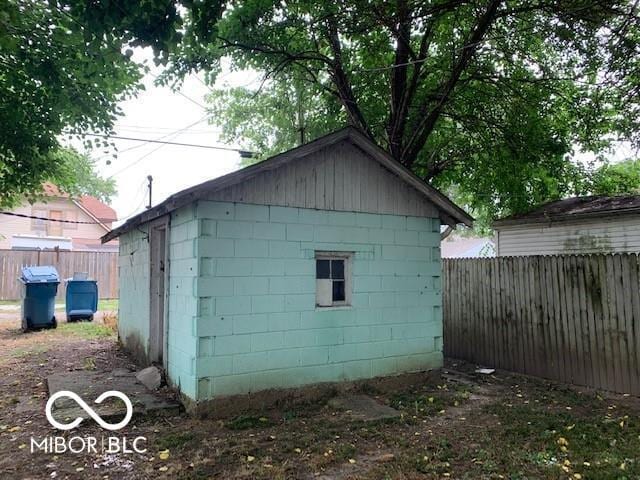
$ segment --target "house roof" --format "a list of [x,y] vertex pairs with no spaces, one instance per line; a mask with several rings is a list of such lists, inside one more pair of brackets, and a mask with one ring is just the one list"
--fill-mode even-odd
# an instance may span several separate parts
[[527,213],[513,215],[493,222],[493,227],[530,223],[540,223],[571,220],[583,218],[600,217],[633,213],[640,213],[640,195],[628,195],[626,196],[590,196],[574,197],[562,200],[553,201],[542,205]]
[[167,214],[212,192],[247,180],[265,171],[277,168],[285,164],[305,157],[319,150],[345,140],[350,141],[394,174],[417,190],[436,206],[448,224],[453,225],[460,223],[471,226],[474,219],[444,195],[415,175],[395,160],[387,153],[353,127],[347,127],[319,138],[313,141],[282,153],[260,162],[224,176],[216,178],[174,194],[158,205],[130,219],[122,225],[103,236],[102,241],[106,242],[142,224]]
[[490,238],[482,237],[458,237],[451,235],[441,242],[441,258],[466,258],[489,257],[495,256],[495,246],[493,242]]
[[[101,222],[110,223],[117,220],[117,215],[115,210],[95,197],[86,195],[72,200],[74,200],[91,215]],[[69,195],[60,191],[58,187],[50,182],[43,183],[43,190],[46,196],[66,198],[69,198]]]

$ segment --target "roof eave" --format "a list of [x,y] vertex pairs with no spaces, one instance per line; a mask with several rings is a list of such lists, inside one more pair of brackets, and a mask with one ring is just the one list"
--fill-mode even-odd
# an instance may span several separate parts
[[633,207],[624,209],[606,210],[594,212],[587,212],[567,214],[560,214],[543,216],[512,218],[507,218],[499,220],[495,220],[492,224],[492,228],[498,228],[508,226],[547,223],[552,223],[556,222],[561,223],[576,220],[589,219],[603,217],[620,216],[630,214],[636,214],[640,213],[640,207]]

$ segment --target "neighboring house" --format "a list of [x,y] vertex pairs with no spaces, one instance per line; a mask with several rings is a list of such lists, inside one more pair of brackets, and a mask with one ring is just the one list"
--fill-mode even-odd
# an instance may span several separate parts
[[547,203],[528,213],[505,218],[494,222],[496,251],[498,256],[537,255],[592,253],[613,252],[640,252],[640,194],[631,196],[600,196],[578,197]]
[[441,243],[441,254],[442,258],[478,258],[495,257],[496,255],[494,242],[489,238],[483,237],[463,237],[455,235],[448,235]]
[[[62,250],[97,251],[118,251],[117,241],[102,245],[100,238],[111,230],[113,222],[117,220],[116,211],[93,196],[84,196],[74,199],[60,192],[54,185],[47,183],[43,187],[47,199],[33,204],[26,203],[10,212],[24,216],[0,215],[0,249],[39,249],[44,250],[58,248]],[[50,221],[31,217],[39,217],[54,220]],[[65,222],[54,221],[63,219]]]
[[442,365],[442,339],[440,225],[472,224],[472,219],[447,198],[412,174],[353,128],[346,128],[247,168],[174,194],[161,204],[138,215],[105,236],[104,241],[120,237],[120,261],[119,338],[141,362],[157,362],[165,367],[169,381],[193,402],[269,389],[359,379],[434,368]]

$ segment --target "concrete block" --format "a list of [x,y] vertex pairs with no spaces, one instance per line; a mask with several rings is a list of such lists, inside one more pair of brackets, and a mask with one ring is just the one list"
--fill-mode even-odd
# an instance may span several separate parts
[[285,299],[284,295],[278,295],[271,294],[267,295],[251,296],[251,311],[254,313],[266,313],[281,312],[285,310]]
[[245,239],[234,239],[235,249],[235,257],[262,258],[270,256],[269,247],[269,243],[267,240]]
[[312,331],[315,333],[315,345],[336,345],[344,343],[344,333],[342,328],[328,328],[324,329],[316,329]]
[[355,225],[362,227],[381,228],[382,222],[381,215],[368,213],[356,213],[356,218]]
[[267,314],[250,314],[248,315],[237,315],[233,316],[233,334],[239,334],[265,332],[268,330],[267,319]]
[[395,296],[393,293],[383,292],[374,292],[369,294],[369,305],[374,308],[391,307],[395,306]]
[[299,355],[301,351],[300,349],[284,349],[280,350],[268,351],[266,369],[277,369],[294,368],[300,365],[300,360]]
[[217,234],[217,224],[216,220],[207,219],[203,219],[201,222],[201,232],[202,236],[211,236],[215,237]]
[[386,229],[401,230],[406,230],[406,216],[388,215],[382,215],[382,227]]
[[233,374],[233,361],[232,363],[233,356],[229,355],[223,356],[219,355],[213,357],[199,358],[197,365],[197,373],[199,376],[214,377],[229,375]]
[[290,259],[293,258],[301,258],[301,247],[300,242],[286,241],[280,241],[274,240],[268,242],[268,247],[269,257],[273,259],[284,258]]
[[387,358],[380,358],[371,360],[372,370],[372,377],[387,376],[395,374],[399,372],[397,365],[397,359],[394,357],[389,357]]
[[361,276],[355,277],[354,275],[353,282],[353,290],[355,293],[368,292],[379,292],[382,288],[382,284],[381,277],[373,276]]
[[415,246],[419,244],[419,232],[410,230],[404,230],[406,231],[399,230],[395,230],[395,244],[400,245]]
[[284,345],[288,348],[303,347],[316,346],[316,335],[313,330],[290,330],[284,332]]
[[248,222],[226,221],[219,221],[217,228],[217,238],[234,238],[241,239],[252,238],[253,230],[253,223]]
[[197,285],[196,296],[201,297],[221,297],[234,295],[234,282],[232,278],[228,277],[201,277],[197,279]]
[[233,374],[240,374],[264,370],[267,363],[268,356],[267,352],[255,352],[253,353],[248,353],[234,356],[233,361]]
[[233,296],[229,297],[220,297],[216,298],[216,315],[235,315],[251,313],[251,297],[240,297]]
[[284,271],[285,275],[300,276],[311,276],[315,278],[315,259],[308,259],[285,259],[280,263],[284,265]]
[[321,365],[327,364],[329,360],[329,346],[320,346],[318,347],[308,347],[299,349],[300,366]]
[[269,221],[279,223],[298,223],[299,219],[299,209],[297,208],[274,206],[269,206]]
[[247,353],[251,351],[251,334],[237,335],[235,334],[230,336],[217,336],[214,340],[214,351],[216,356],[221,355],[234,355],[243,353]]
[[218,258],[216,262],[216,275],[226,277],[230,276],[235,277],[244,276],[248,276],[252,274],[253,262],[256,260],[245,258]]
[[216,269],[216,259],[212,258],[204,257],[200,257],[199,272],[200,276],[211,276],[215,275]]
[[264,223],[260,222],[254,224],[253,231],[253,238],[257,239],[272,240],[284,240],[286,237],[286,230],[288,226],[283,224],[277,223]]
[[367,326],[349,326],[343,328],[344,343],[353,343],[368,342],[370,339],[370,328]]
[[212,394],[216,396],[235,395],[252,393],[252,374],[244,374],[242,375],[233,375],[218,377],[214,378],[213,383]]
[[291,295],[286,295],[284,307],[285,311],[296,311],[315,310],[315,294],[293,294]]
[[249,276],[247,277],[238,277],[234,279],[234,291],[235,295],[243,296],[246,295],[263,295],[269,293],[269,277],[257,277]]
[[285,345],[284,340],[284,332],[267,332],[265,333],[256,333],[251,335],[251,350],[255,352],[260,351],[275,350],[290,347],[289,345]]
[[196,328],[196,334],[203,337],[232,335],[233,331],[233,316],[203,316],[196,319],[197,323]]
[[293,294],[304,293],[315,294],[315,278],[308,276],[281,276],[277,277],[269,277],[269,293],[276,294]]
[[269,276],[279,276],[284,275],[284,262],[279,259],[264,258],[262,259],[255,259],[251,260],[250,275]]
[[269,207],[265,205],[246,204],[240,203],[235,203],[235,220],[241,221],[262,222],[269,222]]
[[301,321],[301,316],[300,312],[280,312],[276,313],[272,313],[268,314],[268,331],[284,331],[300,329]]
[[352,226],[356,224],[356,214],[353,212],[332,211],[328,213],[327,217],[329,225],[344,226]]
[[197,217],[217,220],[232,220],[234,216],[235,205],[233,203],[199,200],[197,206]]
[[314,230],[313,226],[296,224],[286,224],[286,239],[290,241],[312,241],[314,237]]
[[432,225],[431,218],[419,217],[407,216],[407,230],[423,231],[428,232],[432,232]]
[[369,360],[357,360],[359,361],[346,362],[343,364],[344,374],[344,380],[351,380],[367,378],[371,378],[372,374],[371,361]]
[[303,209],[299,209],[299,223],[303,224],[314,225],[328,225],[328,212],[323,210]]
[[395,243],[395,234],[394,230],[388,229],[368,228],[368,241],[372,243],[379,244],[387,245]]

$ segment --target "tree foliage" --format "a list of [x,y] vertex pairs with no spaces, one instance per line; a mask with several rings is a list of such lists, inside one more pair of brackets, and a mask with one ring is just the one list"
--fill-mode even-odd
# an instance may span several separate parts
[[[119,112],[118,102],[135,92],[142,74],[141,67],[130,60],[129,55],[121,53],[122,36],[93,31],[70,13],[67,5],[53,1],[31,0],[0,0],[0,126],[0,207],[14,206],[22,198],[38,194],[44,181],[51,181],[69,192],[91,193],[103,198],[113,193],[113,186],[96,177],[92,162],[74,152],[62,149],[59,138],[63,135],[81,135],[87,131],[109,133]],[[87,145],[107,146],[105,141],[93,142],[86,140]]]
[[595,195],[606,195],[610,196],[617,195],[636,195],[640,194],[640,160],[634,159],[612,164],[606,164],[597,169],[590,180],[590,192]]
[[[447,192],[453,188],[472,210],[491,216],[521,211],[540,202],[580,191],[584,172],[570,161],[575,148],[602,153],[613,140],[623,139],[638,143],[639,35],[636,4],[628,0],[513,0],[458,0],[398,1],[365,0],[322,2],[296,0],[284,3],[268,1],[228,2],[204,0],[184,3],[183,39],[168,57],[175,79],[195,70],[208,70],[212,81],[220,70],[221,59],[229,59],[233,69],[263,71],[267,81],[258,90],[238,89],[214,95],[215,121],[225,124],[227,136],[240,135],[255,147],[286,148],[298,142],[295,130],[302,126],[291,120],[296,96],[284,93],[302,84],[307,98],[313,98],[314,115],[306,116],[303,128],[318,134],[341,126],[345,118],[392,154],[398,161]],[[286,108],[275,107],[284,100]],[[338,106],[343,115],[334,115]]]

